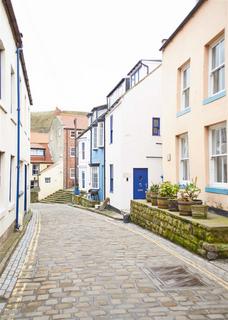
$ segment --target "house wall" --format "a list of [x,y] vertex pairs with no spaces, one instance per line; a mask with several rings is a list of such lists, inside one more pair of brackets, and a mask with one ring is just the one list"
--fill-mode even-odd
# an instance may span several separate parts
[[[48,196],[49,195],[61,189],[63,185],[63,163],[64,162],[60,161],[50,166],[46,169],[41,172],[39,178],[39,183],[40,191],[38,195],[38,199],[41,200]],[[51,178],[50,183],[45,182],[45,178]]]
[[[228,43],[227,39],[228,17],[228,1],[214,1],[210,0],[205,2],[183,28],[168,45],[163,52],[163,83],[162,87],[163,95],[163,158],[164,175],[165,179],[174,182],[179,182],[179,159],[177,139],[178,135],[188,132],[189,140],[190,177],[193,178],[197,177],[199,186],[202,192],[200,197],[210,205],[228,210],[228,196],[223,194],[205,192],[205,187],[209,185],[209,164],[208,141],[208,126],[221,122],[226,121],[228,117],[227,108],[228,103],[227,96],[210,103],[204,105],[203,100],[208,97],[208,48],[205,46],[224,30],[225,36],[225,62],[227,65],[228,57]],[[181,116],[177,117],[180,103],[180,85],[178,68],[190,59],[190,103],[191,111]],[[225,73],[226,88],[227,87],[228,69],[226,64]]]
[[[99,197],[100,201],[103,201],[104,199],[104,148],[102,147],[98,147],[97,149],[93,149],[93,146],[92,148],[91,159],[91,163],[95,164],[99,163]],[[93,139],[93,133],[92,135],[92,141]]]
[[[16,190],[16,178],[17,134],[17,115],[16,68],[16,47],[9,23],[2,2],[0,4],[0,18],[1,22],[0,27],[0,33],[1,65],[1,88],[0,111],[0,183],[0,242],[3,240],[10,226],[14,224],[16,216],[15,210]],[[29,174],[28,176],[26,188],[25,187],[25,173],[24,168],[27,164],[29,173],[30,153],[30,147],[29,143],[30,133],[30,110],[29,101],[22,71],[20,67],[21,87],[21,165],[19,209],[19,223],[22,224],[24,213],[24,195],[27,188],[27,209],[29,209],[30,200],[29,189]],[[10,163],[11,155],[13,158],[12,164],[11,195],[11,202],[9,197],[10,183]],[[15,71],[12,77],[12,112],[11,109],[11,70]]]
[[[161,65],[143,80],[125,94],[117,106],[109,111],[106,117],[106,196],[110,198],[111,205],[121,210],[130,210],[130,200],[133,199],[133,168],[148,168],[148,184],[160,182],[162,173],[161,156],[162,151],[161,147],[161,136],[152,136],[152,117],[161,117]],[[110,164],[113,164],[114,172],[114,191],[110,193]],[[113,143],[110,145],[110,116],[113,115]],[[148,157],[160,157],[158,158],[146,158]]]
[[[87,191],[91,188],[90,177],[90,169],[89,165],[90,161],[90,131],[88,131],[82,135],[78,140],[78,171],[79,189],[82,190]],[[85,173],[85,188],[82,187],[82,171],[86,172]],[[85,159],[82,159],[82,143],[85,143]]]

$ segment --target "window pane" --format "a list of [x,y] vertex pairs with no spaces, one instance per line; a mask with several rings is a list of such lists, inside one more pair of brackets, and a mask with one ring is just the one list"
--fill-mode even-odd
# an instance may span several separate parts
[[222,157],[215,157],[214,160],[214,168],[215,178],[215,182],[221,182],[219,183],[223,182],[222,179]]
[[223,39],[220,43],[220,64],[224,63],[224,50],[225,52],[224,47],[224,41]]
[[212,48],[212,69],[216,68],[219,64],[219,44],[216,45],[216,46]]
[[226,154],[227,152],[227,141],[226,132],[226,128],[221,128],[221,154]]
[[184,103],[183,107],[185,108],[189,107],[189,90],[190,92],[189,88],[187,89],[183,92],[184,98]]
[[227,156],[221,158],[223,158],[223,182],[226,183],[227,183]]
[[225,88],[225,67],[222,67],[222,68],[218,70],[219,82],[219,91],[224,90]]
[[217,93],[219,90],[219,70],[217,70],[212,73],[213,89],[213,94]]
[[182,180],[184,181],[188,181],[189,179],[189,160],[182,160]]

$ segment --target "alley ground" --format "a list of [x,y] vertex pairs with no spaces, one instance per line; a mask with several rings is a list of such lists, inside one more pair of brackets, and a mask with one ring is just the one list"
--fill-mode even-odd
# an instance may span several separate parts
[[215,319],[228,319],[228,274],[226,261],[215,263],[208,262],[132,224],[124,224],[90,212],[63,205],[39,205],[33,207],[37,217],[35,232],[28,250],[26,259],[11,296],[7,301],[0,319],[43,319],[116,319],[194,320]]

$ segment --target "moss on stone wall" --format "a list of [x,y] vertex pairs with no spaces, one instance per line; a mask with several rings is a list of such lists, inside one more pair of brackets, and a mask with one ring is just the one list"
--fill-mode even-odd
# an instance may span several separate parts
[[163,209],[159,209],[148,204],[136,201],[131,201],[131,221],[178,244],[196,253],[209,259],[224,258],[228,257],[228,227],[210,227],[203,225],[198,221],[186,219],[178,214]]
[[84,197],[76,195],[73,195],[72,198],[72,202],[78,205],[82,205],[81,206],[89,208],[90,206],[91,208],[95,207],[96,204],[100,204],[99,203],[98,201],[90,200]]

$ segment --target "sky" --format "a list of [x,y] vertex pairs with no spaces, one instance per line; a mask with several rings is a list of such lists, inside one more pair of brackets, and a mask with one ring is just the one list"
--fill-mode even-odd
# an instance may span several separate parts
[[36,111],[52,110],[56,107],[65,110],[89,111],[94,107],[106,103],[106,96],[140,59],[162,59],[160,49],[162,39],[169,37],[197,2],[196,0],[12,0],[20,31],[23,35],[24,52],[34,105],[31,110]]

